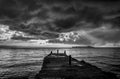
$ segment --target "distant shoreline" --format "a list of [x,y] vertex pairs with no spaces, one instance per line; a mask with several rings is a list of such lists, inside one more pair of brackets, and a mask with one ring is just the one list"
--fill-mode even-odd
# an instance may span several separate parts
[[19,46],[15,45],[17,46],[12,45],[14,46],[10,45],[12,46],[8,45],[0,45],[0,48],[7,49],[46,49],[50,48],[48,49],[55,48],[60,48],[58,49],[62,48],[60,49],[67,48],[89,48],[102,49],[107,49],[107,48],[111,49],[116,48],[120,48],[120,47],[99,47],[85,46],[65,46],[67,47],[63,46],[57,46],[59,47],[53,46]]
[[80,46],[77,47],[71,47],[74,48],[100,48],[105,49],[110,48],[108,49],[113,48],[120,48],[120,47],[98,47],[86,46],[81,47],[83,46],[80,47]]
[[51,47],[47,46],[49,47],[39,46],[40,47],[36,46],[31,47],[33,46],[10,46],[4,45],[0,45],[0,48],[7,49],[40,49],[45,48],[43,49],[54,48],[73,48],[71,47],[60,47],[62,46],[56,47]]

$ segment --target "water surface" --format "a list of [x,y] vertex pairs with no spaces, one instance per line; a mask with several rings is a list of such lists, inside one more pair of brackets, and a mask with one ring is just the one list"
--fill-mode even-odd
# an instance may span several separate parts
[[[41,68],[43,62],[43,58],[50,53],[50,51],[56,52],[57,49],[50,48],[48,49],[0,49],[0,79],[5,78],[12,76],[21,76],[28,75],[33,76],[37,73],[38,73]],[[61,54],[64,50],[66,50],[68,55],[73,55],[71,56],[79,60],[85,60],[85,61],[97,66],[97,67],[101,68],[106,71],[109,71],[115,73],[119,76],[120,74],[120,49],[116,48],[109,49],[109,48],[91,48],[70,48],[66,49],[59,49]]]

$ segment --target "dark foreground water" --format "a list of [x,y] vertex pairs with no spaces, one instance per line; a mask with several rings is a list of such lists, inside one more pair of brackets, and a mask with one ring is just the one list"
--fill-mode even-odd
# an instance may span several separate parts
[[[57,49],[0,49],[0,79],[2,79],[13,76],[25,76],[29,75],[30,77],[30,79],[37,73],[38,73],[41,68],[43,60],[44,57],[52,51],[56,52]],[[120,49],[116,48],[110,49],[106,48],[102,49],[94,48],[74,48],[70,49],[59,49],[61,53],[62,52],[65,50],[66,50],[68,55],[72,55],[72,57],[77,58],[75,59],[81,60],[83,59],[88,62],[92,64],[97,66],[97,67],[101,68],[106,71],[109,71],[115,73],[120,77]]]

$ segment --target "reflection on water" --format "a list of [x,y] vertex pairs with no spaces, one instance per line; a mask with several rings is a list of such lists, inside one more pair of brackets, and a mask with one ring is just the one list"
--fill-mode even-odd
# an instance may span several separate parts
[[[57,49],[0,49],[0,78],[3,78],[11,76],[20,75],[28,75],[32,74],[33,75],[37,73],[40,69],[42,65],[43,58],[50,53],[50,51],[56,52]],[[68,55],[70,54],[73,57],[79,60],[85,59],[84,60],[103,69],[104,70],[113,72],[118,74],[119,76],[120,74],[120,49],[102,49],[86,48],[74,48],[70,49],[59,49],[61,54],[61,52],[65,51],[63,50],[66,50]]]

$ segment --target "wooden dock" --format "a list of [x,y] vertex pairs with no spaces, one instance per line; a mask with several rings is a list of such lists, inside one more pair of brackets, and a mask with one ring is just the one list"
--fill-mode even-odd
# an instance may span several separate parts
[[44,58],[43,64],[41,70],[35,77],[35,79],[118,79],[115,74],[111,73],[112,72],[107,72],[103,71],[99,68],[97,68],[97,67],[90,64],[84,61],[83,60],[79,61],[75,59],[70,56],[66,55],[66,51],[63,53],[59,53],[59,51],[56,52],[58,53],[52,53],[52,52],[47,56]]

